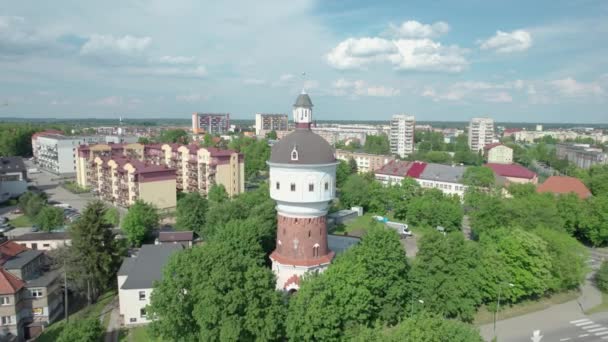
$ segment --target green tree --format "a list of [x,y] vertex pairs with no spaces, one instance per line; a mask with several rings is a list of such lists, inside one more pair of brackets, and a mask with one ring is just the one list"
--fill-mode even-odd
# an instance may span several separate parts
[[104,289],[112,283],[120,262],[120,252],[110,226],[104,219],[106,208],[102,201],[92,201],[86,206],[80,219],[71,225],[69,230],[71,245],[67,250],[66,266],[68,274],[75,282],[78,287],[86,290],[88,302],[92,303]]
[[144,240],[148,237],[154,228],[158,227],[159,221],[160,219],[156,208],[150,204],[144,202],[140,200],[138,200],[130,207],[122,223],[122,228],[129,242],[133,246],[140,246]]
[[54,229],[58,228],[63,225],[64,221],[64,213],[62,209],[57,207],[49,206],[44,206],[36,216],[35,219],[36,224],[43,230],[48,232]]
[[394,201],[392,210],[396,218],[402,220],[406,220],[408,211],[408,206],[412,199],[421,195],[422,190],[418,182],[412,178],[406,177],[401,182],[398,187],[394,188],[399,192],[397,196],[399,199]]
[[229,199],[227,192],[223,184],[215,184],[213,185],[212,185],[208,192],[207,197],[210,202],[213,202],[218,203],[223,202]]
[[482,295],[478,287],[480,281],[479,260],[474,242],[466,242],[462,233],[452,233],[445,236],[437,232],[431,232],[424,235],[420,242],[419,250],[411,272],[411,284],[414,296],[413,300],[423,300],[425,309],[447,318],[456,318],[468,322],[472,321],[475,313],[482,300]]
[[194,231],[200,236],[201,236],[205,224],[208,207],[208,203],[206,199],[197,192],[186,193],[186,195],[178,201],[176,212],[176,226],[179,230]]
[[492,186],[495,181],[495,177],[493,172],[491,168],[479,166],[473,166],[466,169],[463,175],[463,183],[470,186],[479,187],[483,187],[487,188]]
[[390,145],[388,137],[385,133],[380,135],[366,135],[365,143],[363,149],[366,153],[375,154],[390,154]]
[[114,227],[118,227],[120,223],[120,214],[117,208],[111,207],[108,207],[104,216],[104,221],[105,219],[106,223]]
[[608,193],[608,165],[595,165],[590,168],[588,172],[588,177],[587,184],[589,188],[594,196],[607,195]]
[[580,237],[579,226],[585,208],[582,200],[575,194],[572,193],[568,194],[562,194],[556,197],[556,208],[562,220],[565,230],[571,235]]
[[353,158],[350,158],[348,161],[348,165],[350,169],[350,174],[356,174],[358,171],[358,166],[356,162]]
[[23,211],[24,214],[34,219],[38,214],[47,204],[47,196],[43,193],[36,193],[29,191],[19,197],[18,204],[19,208]]
[[141,144],[151,144],[151,140],[147,137],[139,137],[137,142]]
[[366,211],[369,207],[370,183],[365,178],[359,175],[355,174],[351,174],[347,179],[341,189],[340,194],[339,192],[340,203],[342,206],[348,208],[354,206],[362,206]]
[[343,160],[340,160],[336,170],[336,184],[338,188],[341,188],[347,180],[348,176],[352,174],[351,170],[352,170],[347,162]]
[[73,319],[69,321],[61,332],[56,342],[96,342],[100,340],[103,335],[103,330],[100,321],[97,317],[86,319]]
[[278,138],[277,135],[276,131],[274,130],[271,131],[267,133],[266,134],[266,139],[276,140]]
[[550,270],[553,277],[552,281],[548,283],[549,289],[555,292],[577,288],[584,280],[587,272],[586,263],[588,253],[585,247],[565,232],[547,228],[541,228],[534,231],[534,233],[542,238],[547,244],[547,250],[551,258],[551,265]]
[[599,269],[595,275],[595,283],[600,290],[605,293],[608,293],[608,263],[607,261],[603,261]]
[[526,183],[523,184],[519,183],[513,183],[508,186],[508,190],[510,194],[514,197],[519,198],[529,196],[535,193],[536,193],[536,187],[534,184]]
[[166,130],[163,130],[157,140],[161,143],[176,143],[187,144],[189,141],[189,135],[185,130],[181,129],[170,129]]
[[202,140],[201,145],[203,147],[213,147],[214,145],[213,137],[211,134],[207,133],[205,133]]
[[149,314],[156,319],[150,324],[153,334],[164,340],[201,341],[234,341],[241,340],[278,341],[282,339],[284,309],[280,295],[275,289],[275,278],[271,270],[262,266],[261,261],[234,248],[230,241],[239,244],[237,235],[236,240],[224,241],[214,241],[173,255],[163,270],[163,279],[156,283],[151,298]]
[[458,197],[445,195],[439,189],[427,189],[419,196],[412,198],[407,206],[407,213],[406,218],[407,222],[415,226],[428,227],[434,228],[438,226],[442,226],[448,231],[460,230],[462,219],[464,214]]
[[602,195],[598,196],[595,196],[586,200],[586,205],[582,216],[580,219],[580,236],[585,240],[596,246],[605,245],[608,241],[608,195]]

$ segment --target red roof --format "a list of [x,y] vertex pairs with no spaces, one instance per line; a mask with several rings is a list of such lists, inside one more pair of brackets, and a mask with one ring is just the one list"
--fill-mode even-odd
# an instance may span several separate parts
[[2,265],[9,259],[29,249],[21,245],[12,241],[6,241],[0,244],[0,265]]
[[494,172],[497,175],[505,177],[532,179],[536,177],[536,173],[535,173],[520,165],[516,164],[505,164],[489,163],[484,166],[491,168]]
[[9,294],[14,294],[25,286],[25,282],[14,275],[0,267],[0,294],[4,295]]
[[503,135],[505,133],[509,134],[510,133],[514,133],[522,131],[522,129],[520,128],[508,128],[503,131]]
[[412,165],[412,163],[407,161],[392,160],[379,169],[374,172],[377,174],[381,174],[395,176],[406,177],[410,168]]
[[488,150],[492,148],[498,146],[502,146],[500,145],[505,146],[502,143],[498,142],[499,143],[495,143],[489,144],[484,146],[484,150]]
[[422,174],[425,169],[427,165],[427,163],[423,162],[419,162],[415,161],[417,162],[413,162],[410,168],[407,173],[407,176],[415,178],[417,178]]
[[214,147],[206,147],[206,148],[213,157],[224,156],[229,156],[236,152],[232,150],[224,150]]
[[591,196],[590,190],[578,179],[573,177],[561,176],[551,176],[543,183],[537,187],[537,192],[541,193],[545,193],[547,192],[557,194],[563,194],[574,193],[578,195],[581,199],[585,199]]

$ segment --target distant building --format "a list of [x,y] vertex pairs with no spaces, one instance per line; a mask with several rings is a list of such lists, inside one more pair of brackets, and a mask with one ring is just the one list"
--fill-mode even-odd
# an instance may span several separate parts
[[412,154],[414,150],[415,117],[411,115],[393,115],[391,122],[390,139],[390,143],[391,153],[399,156],[403,158],[410,154]]
[[484,155],[489,163],[511,164],[513,161],[513,149],[500,143],[492,143],[484,147]]
[[556,154],[558,158],[567,160],[580,168],[587,169],[594,165],[604,165],[608,164],[608,154],[597,148],[592,148],[587,145],[563,144],[556,144]]
[[420,175],[416,179],[419,184],[424,188],[435,188],[440,190],[447,195],[456,195],[463,199],[466,188],[462,181],[462,178],[466,169],[464,166],[454,166],[432,163],[428,163]]
[[0,202],[6,201],[12,198],[15,198],[27,191],[27,172],[22,157],[0,157]]
[[285,114],[275,114],[257,113],[255,116],[255,127],[256,135],[263,137],[268,133],[272,131],[281,132],[288,131],[288,116]]
[[375,179],[386,185],[400,184],[405,177],[417,178],[424,170],[426,163],[422,162],[413,162],[397,160],[393,160],[374,172]]
[[486,145],[492,144],[494,137],[494,120],[490,118],[472,118],[469,124],[468,135],[468,140],[469,146],[472,151],[479,151],[483,150]]
[[213,135],[221,135],[225,134],[229,131],[230,127],[230,114],[226,113],[193,113],[192,116],[192,130],[194,134],[200,134],[207,133]]
[[538,184],[538,179],[537,174],[520,165],[516,164],[507,164],[489,163],[484,165],[493,170],[496,177],[504,177],[507,183],[525,183]]
[[396,159],[392,156],[386,155],[379,155],[360,152],[355,152],[343,150],[336,150],[336,159],[341,160],[348,161],[352,158],[357,163],[357,169],[358,173],[363,173],[372,172],[377,170],[388,163]]
[[125,258],[117,274],[117,280],[119,292],[119,309],[120,317],[125,326],[130,326],[149,323],[150,321],[145,307],[150,304],[150,299],[153,289],[154,282],[162,280],[162,270],[172,254],[177,253],[183,249],[182,244],[160,244],[158,245],[143,245],[135,257]]
[[520,128],[508,128],[504,130],[502,136],[505,137],[509,137],[513,136],[518,132],[522,131],[522,129]]
[[586,199],[592,195],[589,189],[578,179],[573,177],[559,176],[550,176],[544,183],[540,184],[537,188],[537,192],[542,193],[552,193],[558,195],[564,194],[573,193],[577,195],[582,199]]

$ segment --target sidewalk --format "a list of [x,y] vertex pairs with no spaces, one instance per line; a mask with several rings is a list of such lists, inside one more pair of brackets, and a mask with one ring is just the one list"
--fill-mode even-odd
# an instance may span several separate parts
[[118,296],[105,307],[103,311],[105,314],[100,317],[101,322],[103,327],[103,325],[106,315],[109,315],[109,319],[104,338],[104,342],[117,342],[119,334],[120,329],[119,314],[119,307]]

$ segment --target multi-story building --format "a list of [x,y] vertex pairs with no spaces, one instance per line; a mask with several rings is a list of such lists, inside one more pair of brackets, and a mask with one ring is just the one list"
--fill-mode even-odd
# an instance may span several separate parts
[[341,160],[348,161],[352,159],[356,161],[358,173],[366,173],[375,171],[381,168],[388,163],[394,160],[394,156],[372,154],[360,152],[355,152],[343,150],[336,150],[336,159]]
[[229,131],[230,127],[230,114],[226,113],[193,113],[192,116],[192,130],[194,134],[198,134],[207,133],[213,135],[220,135],[225,134]]
[[422,188],[433,188],[441,190],[445,195],[457,195],[462,199],[466,190],[466,186],[463,183],[462,178],[467,167],[459,166],[438,164],[432,163],[428,163],[418,177],[415,178]]
[[15,198],[24,193],[27,189],[27,173],[22,157],[0,157],[0,202],[3,202],[11,198]]
[[0,263],[0,341],[23,341],[36,337],[43,329],[47,325],[58,319],[63,312],[63,300],[60,273],[56,270],[49,270],[49,261],[42,251],[29,249],[11,241],[2,241],[0,245],[0,252],[2,256]]
[[[243,155],[231,150],[223,150],[211,147],[205,148],[195,145],[163,144],[128,144],[124,145],[114,144],[102,144],[90,146],[80,146],[79,151],[77,181],[80,186],[97,189],[103,197],[100,181],[104,179],[99,176],[98,169],[104,165],[124,170],[127,164],[131,164],[129,170],[133,169],[136,174],[147,174],[146,180],[167,181],[170,173],[173,177],[173,186],[165,185],[175,193],[175,189],[185,192],[197,191],[206,196],[213,184],[222,184],[230,197],[244,192],[244,160]],[[127,206],[131,201],[118,203]],[[163,199],[154,195],[159,201]],[[169,203],[162,206],[168,207]],[[172,171],[165,170],[164,167]]]
[[593,148],[585,144],[556,144],[556,154],[558,158],[567,160],[580,168],[587,169],[594,165],[604,165],[608,164],[608,154],[597,148]]
[[255,116],[255,127],[256,135],[263,137],[268,133],[272,131],[288,131],[288,116],[285,114],[275,114],[257,113]]
[[483,150],[486,145],[493,143],[494,135],[494,120],[490,118],[472,118],[469,124],[468,131],[468,140],[469,146],[472,151],[479,151]]
[[518,164],[507,164],[489,163],[484,165],[485,166],[490,168],[494,172],[496,179],[504,179],[503,183],[506,185],[510,183],[523,183],[538,184],[538,179],[537,174]]
[[410,115],[400,115],[393,115],[391,122],[390,139],[390,143],[391,153],[399,156],[403,158],[413,153],[414,149],[415,116]]
[[513,149],[500,143],[492,143],[484,147],[484,155],[489,163],[511,164],[513,161]]

